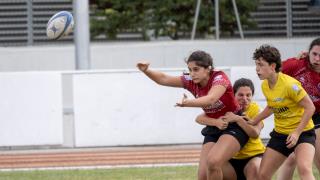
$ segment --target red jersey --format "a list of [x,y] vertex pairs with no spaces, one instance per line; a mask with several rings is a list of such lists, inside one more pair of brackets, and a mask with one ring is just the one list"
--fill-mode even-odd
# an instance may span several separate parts
[[202,107],[202,108],[206,114],[208,116],[212,118],[218,118],[223,115],[227,112],[232,112],[236,113],[239,108],[238,104],[235,99],[230,81],[224,72],[220,71],[214,71],[210,73],[210,77],[208,83],[205,87],[201,87],[193,82],[191,77],[189,76],[191,75],[185,75],[181,76],[181,79],[185,88],[193,94],[195,98],[200,98],[198,97],[206,96],[212,87],[217,85],[221,85],[225,87],[226,87],[226,92],[222,95],[218,101],[211,105],[207,107]]
[[316,108],[316,112],[320,112],[320,74],[311,69],[308,59],[304,58],[304,59],[297,60],[296,58],[290,58],[282,63],[282,72],[288,75],[293,77],[299,81],[310,97],[314,104]]

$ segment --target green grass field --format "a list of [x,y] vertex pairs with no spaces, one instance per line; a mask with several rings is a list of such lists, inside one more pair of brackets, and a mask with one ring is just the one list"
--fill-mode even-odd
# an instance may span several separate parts
[[[164,167],[142,168],[130,168],[108,169],[82,170],[58,170],[36,171],[20,171],[4,172],[0,172],[0,180],[196,180],[197,168],[196,166],[180,166],[178,167]],[[319,173],[314,169],[316,179],[320,179]],[[295,173],[294,180],[299,180],[297,173]]]

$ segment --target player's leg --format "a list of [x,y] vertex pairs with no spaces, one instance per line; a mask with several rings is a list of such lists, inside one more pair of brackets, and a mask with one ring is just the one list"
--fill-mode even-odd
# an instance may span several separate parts
[[316,149],[315,153],[314,162],[320,174],[320,113],[315,113],[312,117],[315,127],[316,138],[315,145],[315,149]]
[[[235,159],[233,158],[229,160],[229,162],[233,168],[236,174],[236,179],[239,180],[247,180],[245,175],[244,173],[244,169],[250,159],[249,158],[245,159]],[[224,180],[225,178],[225,177],[224,175]],[[225,173],[223,174],[225,175]]]
[[318,128],[315,130],[316,136],[315,147],[316,151],[315,152],[314,162],[320,174],[320,128]]
[[295,154],[293,153],[291,153],[289,157],[283,162],[285,163],[283,163],[278,171],[277,176],[277,180],[292,180],[295,168],[296,168],[296,163]]
[[315,179],[313,175],[312,168],[313,160],[315,152],[315,148],[312,144],[308,143],[300,143],[302,144],[298,144],[298,145],[295,149],[295,153],[296,157],[297,167],[300,177],[300,179],[307,180],[313,180]]
[[237,180],[237,175],[235,170],[232,165],[228,162],[224,164],[222,168],[223,174],[223,180]]
[[208,142],[204,144],[203,143],[200,155],[200,158],[198,170],[198,180],[207,180],[207,157],[210,150],[214,145],[216,143],[210,142]]
[[240,144],[236,138],[231,135],[227,134],[223,134],[209,152],[207,160],[208,172],[208,179],[211,179],[222,180],[223,178],[222,166],[230,159],[240,150]]
[[253,180],[257,179],[258,175],[258,173],[260,165],[262,158],[263,157],[259,156],[257,157],[253,157],[255,158],[250,159],[244,168],[244,174],[247,180]]
[[267,148],[263,156],[259,170],[258,177],[259,180],[271,180],[273,175],[274,175],[277,170],[281,165],[287,157],[279,152],[275,150],[268,147]]

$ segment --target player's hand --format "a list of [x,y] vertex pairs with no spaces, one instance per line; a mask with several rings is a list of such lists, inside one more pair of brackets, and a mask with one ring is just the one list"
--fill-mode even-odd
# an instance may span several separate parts
[[224,116],[221,117],[223,120],[229,123],[233,122],[237,122],[241,117],[231,112],[227,112]]
[[216,126],[218,129],[223,130],[227,128],[228,126],[228,122],[224,121],[226,120],[220,119],[216,119]]
[[302,51],[297,55],[296,59],[302,59],[307,57],[308,55],[308,51]]
[[297,142],[298,142],[299,138],[300,135],[298,133],[294,132],[290,134],[289,134],[286,140],[287,148],[291,148],[295,146],[296,146]]
[[175,106],[178,107],[185,107],[187,103],[188,99],[187,95],[185,94],[183,94],[183,98],[182,98],[181,102],[177,102]]
[[257,123],[254,121],[247,121],[247,124],[254,126],[258,124],[259,123]]
[[136,65],[139,70],[143,72],[147,71],[147,70],[149,67],[150,63],[146,61],[141,61],[136,64],[138,65]]

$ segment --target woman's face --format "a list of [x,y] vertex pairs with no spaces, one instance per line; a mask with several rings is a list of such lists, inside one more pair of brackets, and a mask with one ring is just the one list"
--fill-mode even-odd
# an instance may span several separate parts
[[271,74],[276,72],[275,69],[275,64],[268,64],[268,62],[264,60],[264,59],[260,57],[259,59],[255,60],[256,68],[256,72],[258,76],[261,79],[259,80],[263,80],[269,78]]
[[251,102],[252,100],[252,96],[253,96],[251,88],[247,86],[242,86],[241,88],[240,86],[235,94],[235,97],[241,108],[241,109],[246,110]]
[[320,46],[316,45],[312,47],[309,53],[309,57],[310,63],[312,67],[315,71],[320,72]]
[[209,80],[210,70],[209,68],[206,68],[196,65],[196,63],[195,61],[191,61],[187,64],[188,66],[189,72],[192,79],[194,83],[200,84],[201,86],[205,86]]

